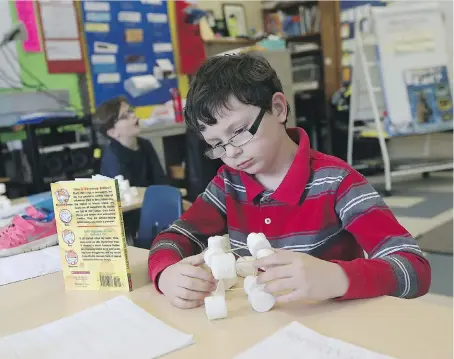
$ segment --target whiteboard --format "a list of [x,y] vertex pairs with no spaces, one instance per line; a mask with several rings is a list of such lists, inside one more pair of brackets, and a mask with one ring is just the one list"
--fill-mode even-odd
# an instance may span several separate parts
[[[17,42],[11,42],[0,49],[0,88],[20,88],[22,87],[20,79],[20,66],[18,61],[17,46]],[[10,9],[10,1],[0,1],[0,39],[3,38],[4,34],[10,30],[13,24]]]
[[[440,9],[436,3],[418,3],[372,9],[373,14],[382,82],[388,116],[387,132],[392,135],[397,134],[424,133],[444,130],[452,127],[452,95],[449,87],[448,66],[448,59],[446,48],[445,26],[441,14]],[[439,106],[441,95],[443,99],[443,106]]]

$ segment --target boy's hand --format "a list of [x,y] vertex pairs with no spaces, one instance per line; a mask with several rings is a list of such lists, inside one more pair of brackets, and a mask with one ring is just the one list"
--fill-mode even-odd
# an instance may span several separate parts
[[161,274],[158,280],[158,287],[171,302],[174,306],[184,309],[188,309],[198,307],[204,303],[204,298],[210,295],[216,288],[216,282],[211,273],[199,266],[204,262],[203,253],[197,255],[188,257],[173,265],[166,268]]
[[334,263],[322,260],[309,255],[288,250],[277,250],[275,254],[256,260],[255,267],[264,269],[266,271],[258,275],[258,284],[265,284],[265,291],[270,293],[285,292],[290,292],[285,294],[276,296],[276,301],[282,303],[300,299],[315,300],[324,300],[342,296],[346,293],[349,283],[348,277],[340,266]]

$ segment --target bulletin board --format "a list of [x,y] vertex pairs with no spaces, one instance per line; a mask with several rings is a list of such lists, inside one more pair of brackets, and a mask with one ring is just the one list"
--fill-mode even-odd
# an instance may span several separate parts
[[95,107],[114,97],[122,95],[126,97],[134,107],[161,104],[171,99],[170,88],[179,88],[175,72],[174,58],[167,9],[167,2],[158,0],[124,1],[85,1],[80,2],[83,27],[88,57],[87,61],[91,75]]

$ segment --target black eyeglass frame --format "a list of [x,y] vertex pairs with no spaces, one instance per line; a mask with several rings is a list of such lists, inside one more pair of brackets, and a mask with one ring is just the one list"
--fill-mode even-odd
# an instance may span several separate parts
[[[251,136],[248,140],[243,143],[239,145],[234,145],[232,142],[233,139],[238,136],[244,134],[244,132],[234,135],[229,140],[226,144],[220,144],[214,147],[207,149],[204,153],[205,156],[210,159],[217,159],[221,158],[225,155],[226,151],[226,146],[231,145],[237,148],[243,146],[249,142],[253,139],[261,123],[266,112],[266,108],[262,108],[253,123],[249,129],[245,131],[246,132],[250,132]],[[214,156],[214,151],[219,148],[223,148],[223,153],[218,156]]]

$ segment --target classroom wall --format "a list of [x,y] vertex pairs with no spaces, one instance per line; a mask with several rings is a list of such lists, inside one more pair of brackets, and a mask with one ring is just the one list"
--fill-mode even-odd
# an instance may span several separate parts
[[258,31],[263,31],[263,25],[262,8],[261,1],[256,0],[252,1],[229,1],[214,0],[210,1],[198,1],[197,3],[200,8],[206,10],[212,10],[216,18],[223,18],[222,3],[231,4],[239,4],[243,5],[245,9],[247,25],[249,29],[254,27]]
[[[82,102],[78,85],[78,78],[76,74],[49,74],[47,68],[44,52],[36,53],[27,53],[23,51],[22,43],[18,42],[17,45],[17,50],[19,62],[38,78],[47,86],[49,90],[66,89],[70,92],[70,101],[73,106],[78,109],[82,109]],[[34,85],[38,83],[21,69],[21,74],[23,81]],[[10,1],[10,10],[13,23],[17,21],[17,15],[14,1]],[[19,90],[4,89],[0,89],[0,93],[11,92],[16,92]],[[24,88],[23,91],[34,91]]]

